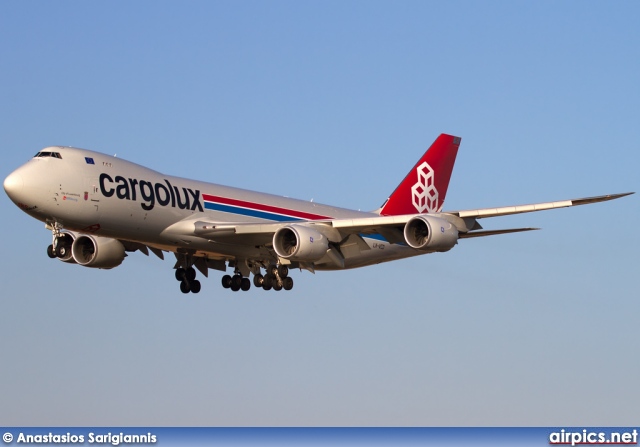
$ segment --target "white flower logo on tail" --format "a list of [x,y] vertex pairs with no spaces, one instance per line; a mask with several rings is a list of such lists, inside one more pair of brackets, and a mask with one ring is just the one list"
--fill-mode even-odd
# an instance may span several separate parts
[[428,163],[424,162],[417,168],[418,182],[412,186],[412,202],[414,206],[419,213],[423,213],[426,211],[432,213],[438,212],[438,192],[435,186],[435,177],[434,170],[430,167]]

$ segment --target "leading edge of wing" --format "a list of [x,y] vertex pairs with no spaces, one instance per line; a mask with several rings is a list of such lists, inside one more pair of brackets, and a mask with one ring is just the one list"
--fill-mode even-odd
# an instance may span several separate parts
[[485,218],[524,213],[540,211],[551,209],[576,206],[613,200],[633,194],[635,192],[628,192],[626,193],[612,194],[585,198],[573,199],[561,201],[522,205],[494,208],[487,208],[474,210],[452,211],[448,211],[445,213],[456,215],[462,218],[470,217],[477,218]]

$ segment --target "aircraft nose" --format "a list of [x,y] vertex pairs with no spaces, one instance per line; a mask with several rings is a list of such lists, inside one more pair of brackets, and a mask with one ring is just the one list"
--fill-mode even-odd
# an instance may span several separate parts
[[10,198],[15,199],[20,193],[24,187],[24,182],[22,176],[17,172],[15,171],[5,178],[3,186],[7,194]]

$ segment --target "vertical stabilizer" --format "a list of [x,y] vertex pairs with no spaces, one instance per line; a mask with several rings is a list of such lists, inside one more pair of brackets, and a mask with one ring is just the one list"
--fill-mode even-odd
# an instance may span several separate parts
[[379,211],[380,215],[397,215],[421,213],[433,213],[441,211],[445,198],[461,139],[451,135],[441,134],[416,164],[387,200]]

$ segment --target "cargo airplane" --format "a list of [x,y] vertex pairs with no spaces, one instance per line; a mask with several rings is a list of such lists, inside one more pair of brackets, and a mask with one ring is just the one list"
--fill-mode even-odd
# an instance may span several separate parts
[[371,212],[364,212],[166,175],[123,159],[88,150],[69,147],[47,147],[4,179],[4,188],[9,197],[22,211],[43,222],[52,233],[52,242],[47,249],[49,257],[87,267],[109,269],[120,265],[129,252],[153,253],[164,260],[164,252],[173,252],[176,258],[175,276],[183,293],[198,293],[202,286],[196,278],[196,269],[206,277],[210,269],[233,272],[222,277],[222,286],[234,291],[251,289],[251,274],[254,286],[269,290],[290,290],[294,285],[289,273],[292,268],[311,271],[357,268],[429,253],[450,251],[460,239],[534,230],[530,228],[484,230],[478,221],[485,218],[595,203],[619,198],[632,193],[617,194],[527,205],[444,212],[442,208],[461,139],[451,135],[441,134],[380,208]]

